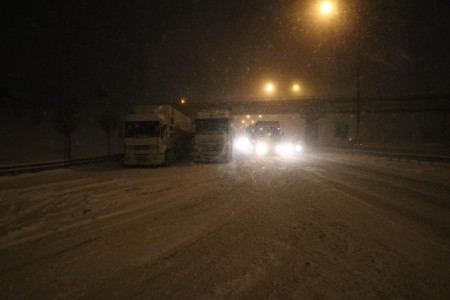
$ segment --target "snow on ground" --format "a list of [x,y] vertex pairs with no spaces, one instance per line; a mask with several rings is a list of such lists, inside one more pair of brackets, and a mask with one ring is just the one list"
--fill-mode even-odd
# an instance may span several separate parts
[[332,153],[316,153],[294,158],[265,158],[237,157],[231,164],[198,164],[182,163],[166,168],[123,168],[119,163],[109,163],[0,178],[0,297],[4,299],[45,298],[127,299],[200,298],[206,299],[251,298],[343,298],[347,299],[376,298],[399,298],[442,299],[450,297],[450,170],[444,166],[410,163]]

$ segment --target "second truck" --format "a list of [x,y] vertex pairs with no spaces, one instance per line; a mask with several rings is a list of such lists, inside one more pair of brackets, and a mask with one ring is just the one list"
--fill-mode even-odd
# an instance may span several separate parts
[[231,109],[202,109],[196,113],[194,125],[195,129],[194,156],[195,160],[199,162],[229,162],[232,158],[232,146],[233,132],[231,122]]

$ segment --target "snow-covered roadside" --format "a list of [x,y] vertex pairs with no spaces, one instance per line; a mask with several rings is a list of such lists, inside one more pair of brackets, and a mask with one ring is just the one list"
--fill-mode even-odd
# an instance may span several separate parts
[[311,155],[317,158],[339,162],[343,162],[347,164],[352,164],[356,166],[364,166],[364,168],[372,168],[373,170],[382,171],[408,177],[416,178],[423,181],[427,181],[439,182],[443,184],[448,184],[450,181],[450,166],[443,163],[420,161],[413,160],[409,161],[404,159],[393,159],[385,157],[337,152],[320,152]]
[[376,169],[377,163],[348,161],[342,157],[318,154],[311,156],[306,155],[291,159],[278,158],[256,159],[242,157],[229,164],[180,164],[168,168],[128,169],[109,164],[0,178],[1,235],[0,240],[0,286],[2,298],[87,298],[91,299],[132,298],[204,298],[208,299],[247,298],[447,298],[450,294],[447,283],[450,279],[448,264],[450,260],[450,219],[449,206],[445,200],[450,187],[440,180],[448,175],[448,169],[434,168],[438,181],[431,185],[433,178],[420,182],[421,174],[412,174],[395,161]]
[[[177,198],[181,198],[176,191],[181,189],[183,193],[188,193],[193,189],[202,189],[202,180],[197,181],[195,186],[186,179],[195,177],[195,172],[187,175],[180,174],[173,178],[173,173],[165,174],[168,170],[160,169],[130,169],[125,171],[121,176],[115,177],[105,174],[102,179],[102,172],[81,173],[82,178],[63,179],[79,171],[75,170],[62,170],[50,171],[49,174],[59,176],[55,182],[41,183],[27,187],[6,189],[0,193],[0,206],[3,212],[0,218],[0,249],[25,242],[35,240],[56,233],[87,225],[94,222],[152,207],[161,208],[164,203],[175,203]],[[39,183],[39,174],[31,175],[25,174],[16,179],[26,178],[30,180],[37,179]],[[2,178],[4,184],[13,180],[12,176]],[[154,201],[145,201],[150,197]],[[190,183],[192,187],[187,187]]]

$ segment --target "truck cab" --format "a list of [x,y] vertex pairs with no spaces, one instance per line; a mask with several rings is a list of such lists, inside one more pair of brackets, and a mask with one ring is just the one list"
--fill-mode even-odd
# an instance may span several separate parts
[[232,140],[233,132],[231,124],[231,109],[205,109],[200,111],[196,115],[194,124],[195,130],[195,136],[194,140],[195,148],[195,160],[199,162],[229,162],[232,158]]
[[189,136],[192,136],[192,127],[190,119],[186,116],[182,114],[169,105],[140,105],[133,107],[133,112],[129,114],[124,125],[124,145],[125,149],[124,158],[124,164],[127,166],[142,166],[166,164],[174,161],[181,156],[189,153]]
[[250,127],[248,131],[251,141],[253,145],[253,149],[254,154],[259,156],[269,154],[275,154],[278,152],[276,150],[281,141],[283,135],[279,121],[257,121],[254,126]]

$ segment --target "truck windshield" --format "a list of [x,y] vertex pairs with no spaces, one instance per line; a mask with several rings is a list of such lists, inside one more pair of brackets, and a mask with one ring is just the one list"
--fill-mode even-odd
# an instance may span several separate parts
[[255,135],[259,137],[272,136],[279,136],[281,135],[281,131],[280,128],[274,127],[258,127],[260,128],[256,128],[254,134]]
[[125,125],[125,137],[128,138],[154,137],[155,137],[159,136],[160,132],[159,130],[160,126],[159,125],[159,121],[136,121],[132,122],[126,122]]
[[228,132],[229,120],[227,119],[198,119],[196,120],[195,121],[195,128],[196,132],[200,133],[215,132]]

